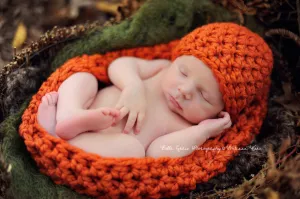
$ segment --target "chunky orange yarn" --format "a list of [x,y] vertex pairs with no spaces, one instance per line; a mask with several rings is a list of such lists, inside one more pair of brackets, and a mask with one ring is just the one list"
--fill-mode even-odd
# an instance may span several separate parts
[[[244,27],[229,23],[216,23],[200,27],[179,41],[173,41],[167,44],[116,51],[107,53],[103,55],[92,55],[72,58],[54,72],[42,85],[37,94],[33,96],[29,106],[23,114],[19,131],[24,140],[28,150],[38,165],[41,172],[49,176],[58,184],[65,184],[80,193],[100,198],[157,198],[175,196],[181,193],[185,193],[196,188],[196,184],[208,181],[212,177],[226,170],[227,163],[235,157],[239,152],[238,148],[247,146],[259,132],[263,119],[266,115],[268,92],[270,84],[270,74],[272,66],[272,53],[261,38]],[[223,98],[226,105],[225,109],[235,118],[233,126],[217,137],[206,141],[201,148],[217,148],[222,150],[196,150],[190,155],[180,158],[153,158],[149,157],[141,158],[106,158],[86,152],[69,144],[64,140],[50,136],[37,122],[37,110],[43,96],[48,92],[57,91],[62,82],[75,72],[90,72],[103,82],[110,83],[107,74],[107,68],[114,59],[123,56],[133,56],[148,59],[162,58],[167,59],[174,59],[181,54],[191,54],[201,59],[212,69],[220,84],[220,89],[223,94]],[[172,55],[171,49],[175,49]]]
[[172,59],[182,55],[192,55],[200,59],[210,67],[218,81],[220,86],[220,90],[223,95],[223,100],[225,104],[225,110],[230,113],[232,120],[234,120],[238,117],[240,112],[251,103],[256,96],[264,87],[269,85],[269,78],[273,65],[272,52],[268,46],[261,37],[244,27],[231,23],[215,23],[213,24],[206,25],[195,30],[183,38],[172,53]]

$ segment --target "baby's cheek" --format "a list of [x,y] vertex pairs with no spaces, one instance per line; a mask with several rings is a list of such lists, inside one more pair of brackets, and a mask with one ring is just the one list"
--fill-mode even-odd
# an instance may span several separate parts
[[188,112],[186,114],[186,119],[191,122],[195,124],[197,124],[201,122],[201,121],[205,119],[203,116],[203,112],[202,114],[201,111],[194,108],[195,109],[192,109]]

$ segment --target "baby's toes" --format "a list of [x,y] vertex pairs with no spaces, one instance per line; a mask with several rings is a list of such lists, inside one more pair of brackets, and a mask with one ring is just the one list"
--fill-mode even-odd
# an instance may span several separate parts
[[100,108],[102,109],[101,111],[104,115],[108,116],[106,115],[110,115],[111,117],[113,109],[112,108],[108,108],[106,107],[104,108]]
[[110,113],[111,115],[115,117],[119,115],[119,110],[112,110]]
[[48,93],[44,96],[47,98],[48,104],[48,105],[53,106],[55,106],[57,104],[58,98],[58,93],[56,92],[52,92]]
[[41,100],[41,103],[44,105],[48,105],[49,104],[47,96],[43,96]]
[[103,109],[102,111],[101,109],[102,114],[106,116],[107,115],[108,115],[110,111],[107,109]]
[[53,104],[56,105],[58,101],[58,96],[59,96],[58,92],[54,91],[49,93],[51,97],[52,101]]
[[49,107],[50,106],[54,105],[53,104],[53,101],[51,97],[51,95],[47,94],[45,96],[47,99]]

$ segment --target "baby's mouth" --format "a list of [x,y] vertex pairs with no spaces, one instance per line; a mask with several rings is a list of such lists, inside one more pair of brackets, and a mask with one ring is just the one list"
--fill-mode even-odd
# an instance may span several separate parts
[[182,108],[175,98],[174,97],[170,95],[170,100],[174,105],[175,107],[181,110],[182,110]]

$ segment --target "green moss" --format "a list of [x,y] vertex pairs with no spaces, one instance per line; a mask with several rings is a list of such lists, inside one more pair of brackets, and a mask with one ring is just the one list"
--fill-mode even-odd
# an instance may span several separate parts
[[204,24],[208,21],[234,21],[234,19],[229,11],[221,7],[214,4],[208,0],[197,1],[191,0],[152,0],[146,2],[133,17],[130,18],[117,25],[101,29],[99,28],[89,32],[88,34],[76,41],[65,46],[58,54],[55,58],[52,64],[52,69],[54,69],[61,65],[70,58],[84,54],[104,53],[108,51],[112,51],[118,49],[130,48],[140,46],[147,46],[162,43],[166,43],[170,41],[181,37],[188,33],[191,29]]

